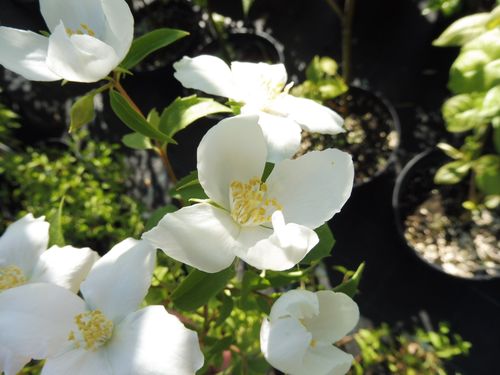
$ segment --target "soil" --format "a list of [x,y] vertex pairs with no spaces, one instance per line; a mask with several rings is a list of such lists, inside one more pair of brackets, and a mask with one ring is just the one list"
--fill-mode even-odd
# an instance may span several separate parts
[[337,148],[347,152],[352,155],[355,171],[355,185],[360,185],[367,182],[384,171],[390,162],[393,154],[399,143],[399,136],[396,130],[395,119],[382,101],[372,94],[358,88],[351,88],[349,92],[325,104],[341,115],[345,120],[344,125],[345,133],[334,135],[321,134],[304,131],[301,146],[297,156],[304,154],[309,151],[330,148]]

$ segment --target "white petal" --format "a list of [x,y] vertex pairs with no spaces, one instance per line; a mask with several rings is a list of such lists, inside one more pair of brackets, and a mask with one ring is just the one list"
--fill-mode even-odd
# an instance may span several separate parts
[[89,351],[82,349],[74,349],[66,352],[56,357],[47,359],[43,368],[41,375],[64,375],[68,374],[75,375],[115,375],[111,369],[105,348],[95,351]]
[[178,318],[166,312],[164,306],[149,306],[128,316],[115,328],[113,337],[108,347],[109,358],[113,369],[113,374],[128,375],[192,375],[203,366],[204,359],[200,349],[196,332],[185,328]]
[[38,262],[35,267],[30,282],[46,282],[58,285],[68,289],[75,293],[79,290],[81,282],[84,280],[94,263],[98,258],[98,254],[89,248],[75,248],[71,246],[67,246],[63,247],[53,246],[41,255]]
[[304,357],[303,363],[301,367],[296,367],[292,372],[291,370],[290,375],[309,375],[313,374],[318,375],[345,375],[353,363],[353,359],[352,355],[346,353],[332,345],[321,343],[309,348]]
[[288,116],[301,125],[303,129],[311,132],[315,132],[325,134],[337,134],[345,131],[342,126],[344,121],[337,113],[327,107],[320,104],[312,100],[304,98],[298,98],[291,95],[285,95],[276,102],[277,110],[288,113]]
[[75,31],[81,28],[81,23],[88,25],[96,34],[100,34],[104,29],[104,14],[101,5],[102,0],[63,0],[40,0],[40,10],[50,31],[53,32],[62,20],[67,27]]
[[230,98],[236,98],[237,92],[233,82],[232,74],[228,65],[222,60],[214,56],[206,55],[202,55],[192,58],[185,56],[180,60],[173,64],[175,71],[174,76],[184,87],[199,90],[209,94]]
[[268,101],[270,100],[283,90],[287,80],[287,73],[283,64],[252,63],[244,62],[232,62],[231,67],[234,83],[238,87],[240,98],[237,98],[252,106],[266,106]]
[[234,238],[238,232],[238,227],[227,212],[207,204],[195,204],[166,215],[162,218],[156,227],[143,234],[143,238],[162,250],[169,256],[176,260],[196,268],[202,271],[212,273],[220,271],[230,266],[235,257],[233,250],[236,243]]
[[267,181],[269,195],[277,200],[283,207],[283,212],[286,222],[299,224],[314,229],[321,225],[339,211],[350,196],[352,190],[354,174],[354,169],[351,156],[344,152],[334,149],[310,152],[294,160],[285,160],[275,166]]
[[0,29],[0,64],[9,70],[21,75],[28,80],[41,81],[56,81],[62,78],[50,70],[46,64],[46,60],[48,47],[48,38],[30,31],[26,31],[2,26]]
[[132,43],[134,31],[134,19],[130,10],[127,4],[124,0],[107,0],[101,2],[103,11],[105,16],[105,31],[101,40],[110,45],[114,49],[119,61],[121,62],[128,52]]
[[[268,237],[259,241],[252,246],[243,254],[238,253],[238,256],[247,263],[259,269],[279,271],[290,269],[301,261],[305,256],[319,241],[317,234],[311,229],[295,224],[285,224],[281,211],[275,211],[272,216],[274,232]],[[242,228],[242,232],[247,228]]]
[[274,163],[290,158],[297,152],[300,147],[302,130],[296,122],[288,118],[261,113],[259,117],[259,123],[267,143],[268,154],[267,161]]
[[46,61],[49,68],[57,74],[69,81],[82,82],[95,82],[105,77],[117,66],[120,61],[112,47],[94,37],[87,35],[72,35],[71,37],[66,33],[65,26],[61,21],[49,38],[49,43],[47,57]]
[[277,369],[286,373],[293,373],[293,370],[302,366],[303,359],[309,347],[311,336],[300,323],[297,319],[288,317],[276,320],[270,322],[265,318],[261,327],[260,336],[261,350],[268,362]]
[[100,309],[108,319],[115,321],[119,320],[129,313],[136,310],[146,295],[150,285],[155,262],[155,250],[147,241],[140,241],[129,238],[116,245],[100,259],[96,262],[85,280],[81,285],[81,292],[91,309]]
[[275,301],[271,309],[270,318],[273,321],[284,317],[291,316],[297,319],[302,319],[316,316],[319,312],[319,302],[315,293],[306,290],[296,289],[285,293]]
[[266,142],[259,125],[257,116],[245,116],[241,115],[223,120],[207,132],[201,141],[197,151],[197,165],[199,181],[208,196],[224,208],[229,208],[229,189],[231,182],[235,180],[246,183],[253,177],[260,178],[264,169],[267,156]]
[[30,357],[15,355],[8,347],[0,345],[0,374],[5,373],[5,375],[16,375],[31,359]]
[[29,284],[6,290],[0,294],[0,346],[7,346],[17,355],[38,359],[42,359],[56,354],[68,344],[68,335],[74,328],[74,317],[85,311],[85,303],[81,298],[68,290],[52,284],[39,283],[37,284]]
[[38,259],[42,253],[47,247],[49,239],[49,223],[44,220],[44,217],[34,218],[32,214],[27,214],[22,218],[11,224],[0,238],[0,264],[11,265],[15,265],[20,268],[24,273],[25,277],[29,278]]
[[339,340],[352,330],[356,325],[359,319],[359,310],[357,305],[348,295],[341,293],[336,293],[332,291],[320,291],[316,293],[319,301],[319,315],[309,319],[305,319],[303,323],[312,334],[314,339],[328,343],[333,343]]

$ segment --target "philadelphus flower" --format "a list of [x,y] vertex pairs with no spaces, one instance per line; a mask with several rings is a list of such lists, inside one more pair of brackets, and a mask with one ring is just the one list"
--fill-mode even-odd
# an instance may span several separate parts
[[125,57],[130,47],[133,37],[133,18],[129,8],[124,0],[40,0],[40,10],[51,33],[49,38],[33,32],[6,27],[0,27],[0,64],[30,80],[39,81],[54,81],[63,79],[78,82],[95,82],[107,76]]
[[[53,246],[47,250],[49,238],[49,223],[42,217],[35,219],[31,213],[10,225],[0,239],[0,295],[12,289],[16,289],[25,284],[42,282],[55,284],[77,293],[81,283],[98,257],[97,253],[87,248],[78,249],[70,246],[61,247]],[[7,374],[16,374],[32,357],[16,355],[0,342],[0,374],[3,370]],[[2,313],[11,313],[10,306],[6,305],[2,307]]]
[[241,115],[223,120],[217,125],[209,130],[200,143],[197,152],[197,165],[199,181],[210,201],[189,206],[163,217],[155,228],[143,234],[144,238],[173,258],[205,272],[213,273],[227,268],[237,256],[258,269],[283,270],[293,267],[318,243],[318,237],[313,230],[321,225],[339,211],[350,195],[352,188],[354,171],[351,157],[346,153],[333,149],[311,152],[294,160],[287,160],[277,163],[265,183],[262,179],[267,157],[266,143],[256,116]]
[[12,352],[37,359],[46,359],[42,375],[90,375],[193,375],[203,364],[203,356],[200,350],[196,333],[185,328],[178,318],[168,313],[163,306],[148,306],[136,311],[148,291],[155,262],[155,251],[147,242],[126,239],[115,246],[96,263],[81,286],[83,299],[63,288],[50,284],[30,284],[7,290],[0,295],[0,346],[9,347]]
[[287,73],[283,64],[272,65],[263,63],[232,62],[230,67],[222,60],[214,56],[202,55],[194,58],[184,57],[174,64],[175,71],[174,76],[181,82],[184,87],[200,90],[210,94],[226,97],[243,104],[241,114],[259,114],[259,122],[267,142],[269,151],[267,161],[276,162],[294,155],[299,148],[301,140],[301,128],[313,132],[328,134],[336,134],[344,131],[342,127],[343,119],[335,112],[309,99],[295,97],[287,93],[292,85],[287,85]]
[[315,293],[303,290],[292,290],[282,295],[272,306],[269,317],[264,320],[261,329],[260,337],[261,349],[267,361],[275,368],[290,375],[343,375],[350,369],[353,360],[352,356],[335,347],[333,343],[339,340],[355,327],[359,319],[359,310],[357,304],[347,295],[330,291],[320,291]]

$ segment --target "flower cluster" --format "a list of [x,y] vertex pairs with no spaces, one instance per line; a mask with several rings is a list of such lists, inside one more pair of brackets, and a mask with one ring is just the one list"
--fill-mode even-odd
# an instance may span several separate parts
[[[174,64],[175,76],[185,86],[228,98],[237,103],[236,115],[221,121],[206,133],[197,150],[197,178],[208,199],[167,214],[139,240],[125,239],[100,258],[92,250],[53,246],[47,250],[49,224],[43,219],[28,215],[10,226],[0,240],[0,369],[8,375],[16,374],[30,359],[45,359],[43,375],[69,374],[193,374],[205,364],[197,333],[185,327],[178,318],[159,305],[139,308],[150,287],[157,247],[170,257],[205,273],[217,273],[233,266],[236,256],[245,262],[248,269],[286,271],[298,265],[320,241],[316,230],[339,212],[351,194],[354,173],[351,155],[336,149],[313,151],[294,159],[301,140],[301,130],[331,134],[342,132],[342,118],[333,111],[311,100],[290,96],[285,66],[233,62],[230,67],[220,59],[206,55],[193,58],[186,57]],[[47,36],[0,26],[0,64],[32,80],[45,81],[63,80],[94,83],[110,74],[126,56],[132,43],[133,19],[125,0],[40,0],[40,8],[51,34]],[[345,294],[326,291],[315,293],[304,290],[286,292],[274,304],[268,318],[264,319],[260,336],[262,353],[271,365],[289,374],[344,374],[350,368],[352,357],[331,345],[355,326],[359,316],[357,305]],[[160,126],[148,128],[150,124],[134,104],[125,118],[132,118],[140,124],[128,125],[145,137],[154,137],[164,142],[168,139]],[[123,91],[118,70],[105,89]]]

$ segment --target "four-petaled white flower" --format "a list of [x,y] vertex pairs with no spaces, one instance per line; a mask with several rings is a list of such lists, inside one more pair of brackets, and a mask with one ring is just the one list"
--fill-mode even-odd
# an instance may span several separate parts
[[301,128],[308,131],[326,134],[336,134],[344,131],[342,127],[343,119],[332,110],[309,99],[299,98],[288,94],[287,73],[283,64],[272,65],[263,63],[232,62],[230,67],[222,60],[214,56],[203,55],[193,58],[185,57],[174,64],[175,71],[174,76],[181,82],[184,87],[196,89],[211,94],[229,98],[243,104],[241,114],[258,114],[261,127],[268,145],[268,161],[276,162],[294,155],[300,146],[301,138]]
[[[10,225],[0,239],[0,295],[10,290],[25,284],[34,283],[52,283],[70,290],[74,293],[78,291],[81,283],[98,257],[97,253],[88,248],[77,249],[70,246],[61,247],[53,246],[47,250],[49,238],[49,223],[42,217],[35,219],[32,214],[28,214]],[[7,375],[16,373],[29,361],[30,357],[15,354],[6,346],[0,343],[0,373],[4,370]],[[2,306],[2,313],[12,313],[8,306]]]
[[293,267],[317,244],[318,238],[313,229],[317,228],[339,211],[351,194],[354,173],[351,155],[335,149],[311,152],[294,160],[285,160],[276,164],[266,181],[262,181],[267,155],[266,143],[256,116],[241,115],[223,120],[217,125],[209,130],[200,143],[197,153],[198,178],[206,194],[213,203],[199,203],[164,216],[156,227],[142,236],[171,257],[205,272],[213,273],[228,267],[237,256],[256,268],[272,270],[284,270]]
[[263,320],[260,336],[261,350],[268,362],[277,369],[291,375],[344,375],[352,365],[353,357],[331,344],[339,340],[355,327],[359,319],[359,310],[357,305],[351,298],[344,294],[331,291],[320,291],[315,293],[304,290],[292,290],[282,295],[273,305],[269,317]]
[[134,19],[125,0],[40,0],[41,12],[51,33],[48,37],[29,31],[0,26],[0,64],[30,80],[39,81],[54,81],[63,79],[68,81],[83,82],[95,82],[105,77],[124,59],[132,43]]
[[168,313],[163,306],[149,306],[136,311],[148,291],[155,262],[155,249],[145,241],[126,239],[115,246],[96,263],[81,286],[83,299],[65,289],[51,284],[37,283],[10,289],[0,294],[0,346],[8,347],[16,354],[38,359],[46,359],[42,375],[87,375],[91,374],[108,375],[193,375],[203,364],[203,356],[200,350],[196,333],[184,327],[178,318]]

